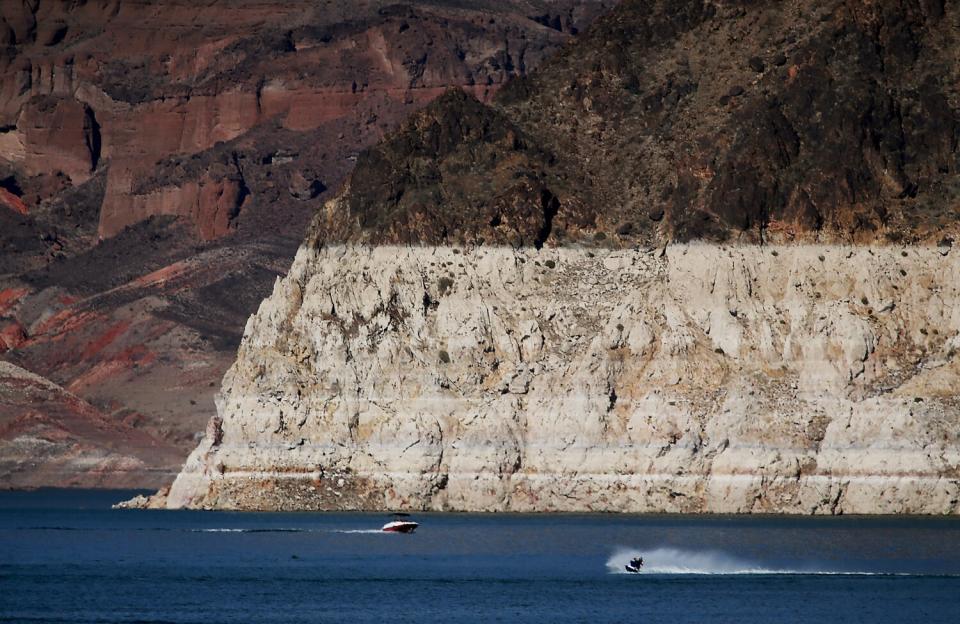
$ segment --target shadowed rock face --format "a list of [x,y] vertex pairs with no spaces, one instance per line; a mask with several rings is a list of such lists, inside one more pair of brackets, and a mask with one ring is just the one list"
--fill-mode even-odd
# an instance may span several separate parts
[[325,240],[349,238],[377,243],[392,240],[425,244],[440,244],[454,240],[541,247],[551,235],[554,228],[588,227],[593,224],[595,207],[579,203],[566,203],[559,219],[560,203],[555,194],[561,187],[547,182],[535,172],[547,169],[557,158],[533,142],[499,110],[485,106],[462,91],[454,89],[427,110],[415,115],[396,136],[361,155],[352,178],[363,182],[352,186],[342,197],[334,201],[318,216],[315,235]]
[[[29,2],[0,2],[0,357],[44,378],[88,407],[74,412],[77,420],[93,413],[121,439],[127,426],[159,442],[165,453],[143,453],[112,473],[108,461],[95,479],[68,480],[57,456],[67,445],[50,446],[25,481],[23,444],[0,451],[0,486],[86,484],[146,486],[173,475],[169,449],[185,457],[213,411],[213,395],[234,354],[247,319],[287,267],[315,210],[338,188],[363,148],[451,86],[488,100],[507,78],[528,72],[604,9],[604,2],[522,0],[484,3],[294,2],[235,1]],[[58,393],[36,393],[22,400],[39,415],[64,413]],[[0,412],[0,442],[20,435],[6,424],[22,412]],[[105,430],[98,442],[77,446],[92,453],[112,434]],[[12,398],[21,386],[7,387]]]
[[663,2],[626,1],[542,69],[502,90],[487,107],[454,95],[437,102],[390,139],[361,157],[355,175],[365,183],[347,194],[318,222],[318,239],[382,242],[491,241],[530,244],[549,220],[549,243],[611,244],[698,239],[764,241],[810,240],[862,242],[937,240],[954,228],[960,207],[957,158],[960,135],[957,53],[960,11],[941,2]]

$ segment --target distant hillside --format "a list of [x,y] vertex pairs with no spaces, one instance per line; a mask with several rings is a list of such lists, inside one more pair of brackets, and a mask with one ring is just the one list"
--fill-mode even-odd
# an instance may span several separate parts
[[[315,210],[337,191],[361,151],[449,87],[461,88],[487,100],[510,78],[532,70],[612,3],[590,0],[431,1],[427,2],[272,0],[32,1],[0,1],[0,357],[49,381],[62,392],[30,395],[18,383],[0,378],[0,392],[11,409],[0,409],[0,486],[90,484],[149,487],[168,481],[214,410],[213,397],[251,314],[289,264]],[[141,443],[134,462],[101,462],[111,436],[128,440],[131,430],[158,441],[159,451]],[[88,437],[77,424],[97,413],[97,435]],[[81,464],[97,472],[69,478],[70,467]],[[55,424],[32,429],[37,413]],[[50,442],[36,458],[37,440]],[[72,434],[52,440],[62,428]]]
[[355,239],[376,242],[491,242],[528,245],[576,243],[622,246],[668,240],[911,242],[950,238],[960,215],[960,91],[960,10],[942,1],[727,2],[627,0],[541,69],[510,84],[487,106],[453,93],[414,117],[404,128],[360,157],[351,189],[318,220],[316,235],[323,240]]

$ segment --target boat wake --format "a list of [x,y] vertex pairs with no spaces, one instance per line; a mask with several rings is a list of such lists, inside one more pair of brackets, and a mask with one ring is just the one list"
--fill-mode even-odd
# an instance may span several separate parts
[[302,528],[203,528],[201,529],[191,529],[192,532],[211,532],[234,533],[324,533],[347,534],[385,534],[381,529],[324,529]]
[[258,533],[322,533],[353,534],[388,534],[380,529],[333,529],[282,527],[272,528],[242,527],[185,527],[181,528],[173,527],[110,527],[106,528],[94,527],[43,526],[26,526],[17,528],[17,530],[36,531],[104,531],[115,532],[126,531],[149,532],[172,532],[205,533],[249,534]]
[[625,566],[632,558],[643,556],[645,564],[639,574],[684,575],[773,575],[778,574],[801,575],[873,575],[877,573],[867,572],[776,567],[737,557],[718,551],[697,551],[669,548],[659,548],[643,551],[636,549],[620,548],[611,555],[605,564],[611,574],[631,574],[625,570]]
[[191,529],[186,529],[190,532],[213,533],[292,533],[311,532],[311,529],[289,528],[195,528]]
[[36,531],[76,531],[99,532],[176,532],[199,533],[289,533],[312,532],[314,529],[290,528],[235,528],[213,527],[111,527],[77,527],[55,526],[27,526],[25,527],[17,527],[17,530]]

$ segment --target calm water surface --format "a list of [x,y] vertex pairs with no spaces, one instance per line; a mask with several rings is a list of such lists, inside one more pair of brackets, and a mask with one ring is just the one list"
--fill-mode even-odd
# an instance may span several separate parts
[[[832,518],[420,514],[421,527],[415,535],[384,535],[377,530],[386,519],[380,514],[346,514],[113,511],[108,506],[130,493],[44,491],[28,493],[0,493],[0,622],[148,622],[213,624],[220,622],[622,622],[706,623],[801,622],[960,622],[960,518]],[[640,576],[621,573],[623,565],[635,553],[643,554],[648,565]]]

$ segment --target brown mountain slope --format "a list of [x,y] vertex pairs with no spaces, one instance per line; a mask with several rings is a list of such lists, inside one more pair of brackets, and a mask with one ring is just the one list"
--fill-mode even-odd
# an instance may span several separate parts
[[353,180],[364,180],[323,211],[314,235],[322,240],[362,239],[374,242],[467,242],[649,244],[668,239],[874,241],[950,240],[960,213],[960,180],[958,176],[960,12],[954,4],[934,1],[730,2],[627,0],[540,70],[500,91],[490,107],[454,93],[418,115],[401,131],[360,157]]
[[[0,27],[7,44],[0,56],[0,159],[8,168],[3,185],[31,213],[66,187],[79,186],[103,168],[106,178],[95,218],[98,235],[106,238],[151,215],[184,215],[204,239],[214,238],[250,222],[254,229],[265,202],[286,218],[303,219],[309,212],[302,204],[331,187],[352,167],[351,155],[450,85],[464,86],[485,99],[507,78],[533,67],[565,40],[569,32],[601,10],[604,3],[515,1],[462,8],[456,3],[391,4],[386,2],[334,3],[318,7],[312,2],[273,3],[258,1],[195,3],[168,0],[164,2],[50,3],[4,2]],[[250,197],[255,176],[268,164],[272,186],[284,191],[259,202]],[[562,17],[557,31],[530,18],[542,12]]]
[[[536,66],[603,9],[604,2],[525,0],[502,2],[275,2],[264,0],[86,2],[0,2],[0,358],[39,375],[84,402],[106,422],[116,422],[118,440],[129,427],[178,450],[179,458],[147,453],[113,478],[108,468],[95,481],[100,485],[150,485],[176,467],[213,411],[213,394],[233,356],[248,317],[286,269],[313,212],[355,165],[356,154],[425,103],[456,85],[488,100],[506,79]],[[6,467],[0,484],[62,485],[62,471],[20,466],[29,452],[12,442],[0,451]],[[37,414],[61,413],[57,396],[36,394],[25,400]],[[40,463],[56,463],[57,446]]]
[[128,422],[118,422],[86,401],[41,377],[4,362],[0,362],[0,477],[6,485],[17,487],[35,487],[53,484],[82,487],[162,485],[167,478],[167,473],[177,465],[180,453],[174,445],[139,429]]

